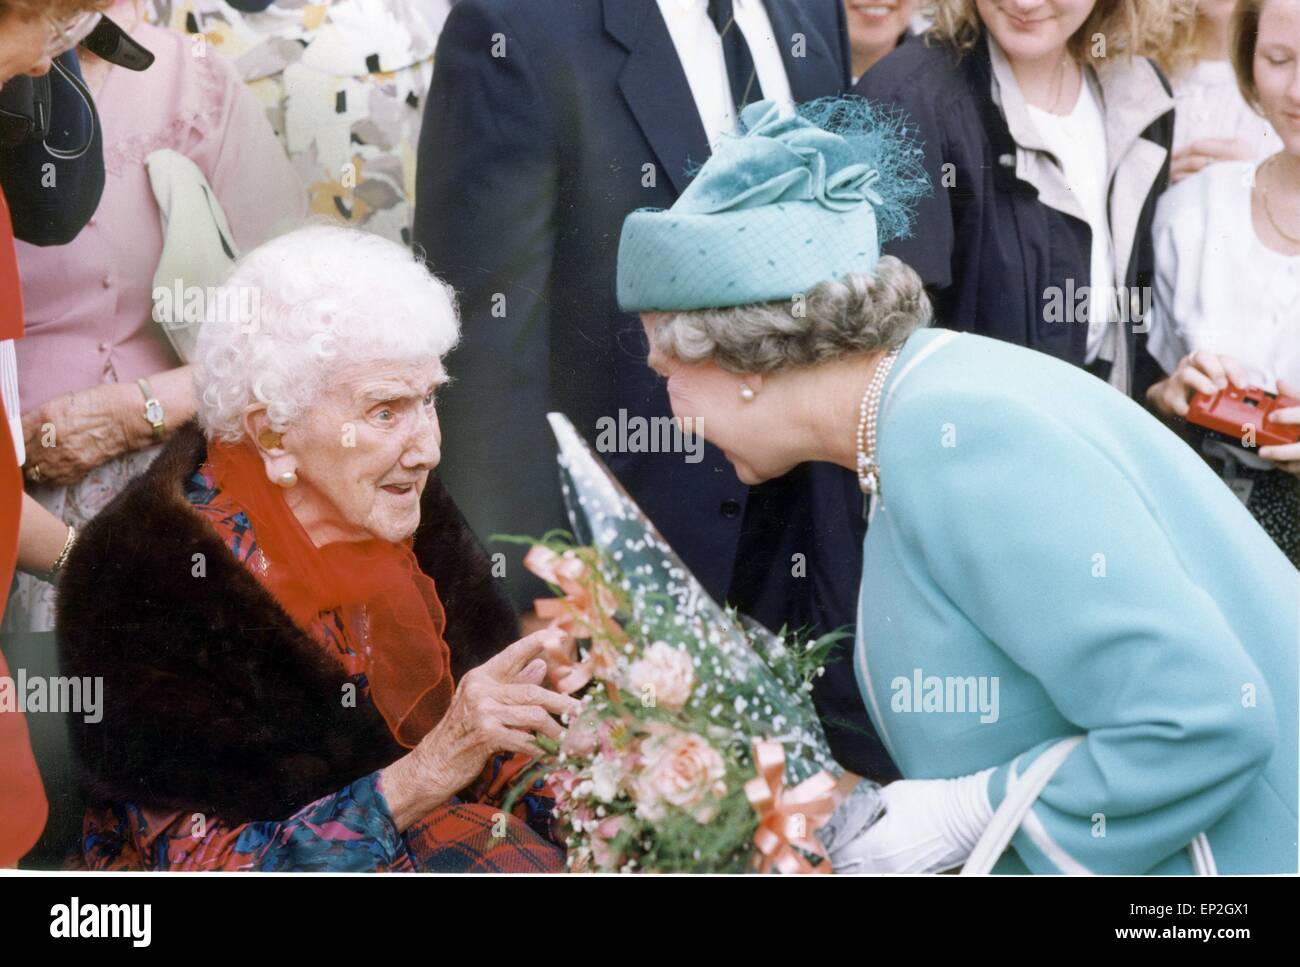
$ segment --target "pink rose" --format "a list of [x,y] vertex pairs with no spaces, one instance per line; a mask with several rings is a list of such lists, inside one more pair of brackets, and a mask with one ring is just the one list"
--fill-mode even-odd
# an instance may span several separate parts
[[615,854],[610,847],[610,842],[623,831],[629,820],[624,814],[603,818],[596,826],[591,836],[590,847],[593,860],[599,870],[608,872],[616,869],[623,864],[625,858],[620,854]]
[[568,816],[568,821],[571,828],[579,834],[583,833],[594,820],[594,813],[590,806],[584,803],[575,804]]
[[694,685],[694,675],[692,661],[687,653],[670,645],[664,641],[655,641],[630,668],[627,677],[627,688],[648,705],[652,702],[656,705],[675,711],[681,709],[689,699]]
[[587,717],[582,717],[570,724],[561,741],[560,749],[566,756],[584,759],[590,757],[596,750],[598,746],[597,724]]
[[577,775],[571,770],[564,769],[551,772],[547,778],[547,784],[551,791],[555,800],[557,810],[564,812],[570,809],[572,804],[572,794],[579,780]]
[[675,806],[689,812],[700,824],[710,821],[716,813],[719,799],[726,794],[724,759],[710,744],[698,735],[662,728],[646,739],[641,746],[642,770],[632,781],[631,790],[639,816],[651,822],[664,818],[666,806]]

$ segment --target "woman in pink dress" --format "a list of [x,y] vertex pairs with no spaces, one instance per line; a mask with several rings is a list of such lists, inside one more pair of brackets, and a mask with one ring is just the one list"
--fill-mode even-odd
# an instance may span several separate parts
[[[160,443],[195,414],[192,380],[154,316],[153,289],[164,241],[163,222],[145,161],[152,152],[170,148],[198,167],[225,215],[235,247],[245,250],[298,223],[305,213],[305,191],[257,101],[228,62],[209,45],[142,22],[136,3],[120,0],[107,12],[157,57],[144,72],[126,71],[86,54],[82,67],[100,110],[107,182],[97,213],[71,244],[55,248],[17,244],[26,315],[26,336],[17,346],[28,494],[75,528],[89,520],[157,455]],[[12,589],[4,626],[7,631],[52,629],[54,587],[32,576],[19,575]]]

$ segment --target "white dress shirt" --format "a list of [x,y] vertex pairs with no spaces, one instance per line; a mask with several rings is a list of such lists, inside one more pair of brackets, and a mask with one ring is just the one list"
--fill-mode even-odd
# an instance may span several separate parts
[[0,340],[0,392],[19,466],[25,464],[25,452],[18,384],[16,357],[13,340]]
[[[723,135],[735,131],[737,123],[721,40],[708,14],[708,0],[657,0],[690,88],[711,149],[715,148]],[[783,114],[793,114],[794,103],[779,44],[793,44],[793,38],[776,38],[762,0],[733,0],[735,21],[749,46],[764,98],[777,102]]]

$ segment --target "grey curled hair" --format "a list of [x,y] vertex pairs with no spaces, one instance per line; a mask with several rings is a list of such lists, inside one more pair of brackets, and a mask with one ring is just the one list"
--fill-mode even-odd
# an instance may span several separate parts
[[896,348],[915,330],[930,325],[932,307],[917,272],[896,257],[883,255],[872,273],[850,273],[841,279],[822,282],[805,294],[785,300],[732,307],[656,313],[659,323],[652,331],[653,349],[663,356],[686,362],[712,361],[725,370],[738,373],[765,373],[812,366],[840,357]]

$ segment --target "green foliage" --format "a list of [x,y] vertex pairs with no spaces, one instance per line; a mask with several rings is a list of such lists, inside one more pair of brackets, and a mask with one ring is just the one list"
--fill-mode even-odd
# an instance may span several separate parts
[[758,818],[740,786],[730,784],[741,778],[728,776],[730,791],[720,802],[718,813],[703,825],[689,814],[675,809],[654,825],[653,835],[643,841],[638,867],[666,873],[685,872],[747,873],[753,870],[753,836],[758,824]]

